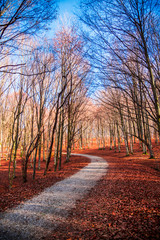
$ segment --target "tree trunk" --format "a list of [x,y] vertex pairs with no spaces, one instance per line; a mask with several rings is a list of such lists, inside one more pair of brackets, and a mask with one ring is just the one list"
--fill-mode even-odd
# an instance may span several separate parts
[[62,155],[63,141],[64,127],[64,109],[62,109],[62,114],[61,125],[60,140],[60,150],[59,165],[59,170],[61,170]]
[[43,161],[45,161],[45,130],[43,125]]
[[112,150],[112,147],[113,137],[111,124],[109,125],[110,135],[110,150]]
[[40,138],[38,149],[38,168],[40,171],[41,165],[41,140]]
[[117,128],[117,133],[118,143],[118,147],[119,153],[121,151],[121,147],[120,138],[119,128],[118,121],[116,124]]
[[121,122],[122,130],[125,143],[126,153],[127,156],[129,156],[129,150],[128,141],[127,134],[125,128],[124,122],[123,115],[120,103],[119,105],[119,110]]

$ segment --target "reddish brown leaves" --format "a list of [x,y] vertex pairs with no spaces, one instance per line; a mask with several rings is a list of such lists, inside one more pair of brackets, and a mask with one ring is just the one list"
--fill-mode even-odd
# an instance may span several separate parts
[[41,164],[41,170],[37,170],[36,177],[36,178],[33,182],[32,177],[32,168],[29,168],[28,178],[28,182],[24,184],[22,179],[21,172],[21,162],[19,161],[17,162],[17,166],[16,177],[14,180],[12,189],[8,189],[9,184],[8,181],[8,162],[4,161],[2,166],[0,168],[0,211],[2,211],[6,210],[6,209],[16,205],[23,201],[32,197],[36,194],[37,194],[46,188],[52,185],[58,181],[60,181],[67,177],[68,177],[78,171],[83,167],[87,165],[90,160],[86,158],[84,158],[77,156],[71,156],[70,162],[66,164],[64,164],[65,158],[63,158],[62,165],[62,170],[60,171],[54,172],[54,169],[53,160],[50,166],[50,172],[49,170],[47,174],[48,175],[44,176],[43,175],[45,164],[43,161]]
[[[76,208],[72,211],[66,222],[61,224],[49,239],[81,239],[85,240],[120,239],[155,239],[159,239],[159,224],[160,212],[159,208],[160,186],[160,177],[159,172],[154,169],[155,165],[155,160],[149,160],[147,156],[142,155],[138,148],[135,154],[129,157],[125,157],[125,149],[122,149],[122,153],[118,154],[108,150],[102,150],[88,151],[88,154],[97,155],[105,158],[109,164],[109,169],[106,175],[89,194],[81,201],[77,202]],[[87,151],[82,151],[86,153]]]
[[[122,147],[122,153],[114,153],[114,151],[104,150],[84,150],[80,152],[100,156],[106,159],[109,164],[109,169],[107,173],[90,192],[83,200],[77,202],[76,208],[71,211],[68,217],[53,233],[47,240],[56,239],[81,240],[126,239],[130,239],[145,240],[150,239],[154,240],[159,239],[159,227],[160,211],[159,207],[160,191],[160,172],[154,169],[157,165],[157,161],[148,159],[148,156],[142,154],[137,145],[135,149],[135,154],[128,157],[125,156],[125,149]],[[3,204],[3,210],[12,204],[10,203],[16,204],[25,199],[25,197],[29,198],[46,187],[51,185],[76,171],[86,163],[85,160],[81,166],[79,159],[79,157],[73,157],[75,160],[73,164],[65,165],[63,171],[55,174],[51,171],[46,177],[39,176],[34,183],[30,182],[24,185],[16,183],[18,176],[15,180],[15,188],[2,194],[1,201],[1,207]],[[157,159],[160,159],[160,146],[155,147]]]

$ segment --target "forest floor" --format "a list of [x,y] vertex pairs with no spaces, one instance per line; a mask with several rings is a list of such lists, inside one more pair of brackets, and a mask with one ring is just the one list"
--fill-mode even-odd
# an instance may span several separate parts
[[62,223],[47,240],[55,239],[82,240],[123,239],[150,240],[148,239],[156,240],[160,239],[160,191],[160,171],[157,170],[157,165],[160,164],[160,146],[154,146],[154,150],[156,157],[156,161],[153,159],[149,159],[149,155],[143,155],[137,143],[134,150],[134,154],[126,157],[125,148],[122,147],[121,153],[116,153],[108,148],[105,150],[83,150],[82,153],[100,156],[107,160],[109,167],[107,173],[90,192],[88,195],[81,200],[77,202],[76,207],[71,211],[66,223]]
[[8,209],[9,208],[17,206],[19,203],[31,198],[35,195],[41,192],[46,188],[51,186],[57,182],[61,181],[77,172],[82,168],[86,166],[91,161],[87,158],[82,157],[78,156],[71,156],[70,161],[70,162],[66,164],[65,161],[65,154],[62,159],[62,167],[60,171],[58,171],[54,172],[54,169],[53,158],[49,166],[49,170],[46,176],[43,175],[45,167],[45,161],[41,162],[41,168],[40,170],[36,169],[36,175],[35,180],[32,179],[32,175],[33,169],[29,164],[28,171],[28,179],[27,183],[23,183],[22,174],[22,165],[20,160],[17,160],[16,174],[16,178],[13,180],[13,184],[11,189],[9,189],[8,170],[8,161],[4,160],[1,162],[0,171],[0,212],[2,212]]
[[[121,153],[115,153],[114,150],[110,150],[107,148],[104,150],[88,150],[74,151],[76,152],[100,156],[107,160],[109,167],[107,173],[90,192],[90,193],[81,200],[77,202],[76,206],[70,213],[65,223],[63,222],[53,233],[47,240],[56,239],[64,240],[63,239],[73,240],[78,239],[92,240],[109,239],[160,239],[160,231],[159,227],[160,213],[159,203],[160,195],[160,171],[157,170],[157,165],[160,164],[160,146],[154,146],[154,151],[156,154],[156,161],[153,159],[149,159],[149,155],[143,155],[137,144],[135,145],[134,154],[126,157],[124,147],[122,147]],[[58,172],[53,174],[53,171],[49,171],[49,173],[46,177],[42,177],[39,169],[39,174],[34,182],[31,181],[31,174],[29,174],[29,182],[25,184],[20,183],[18,173],[14,183],[13,187],[10,191],[7,186],[7,182],[3,179],[7,176],[7,171],[3,165],[0,169],[0,181],[2,181],[0,187],[0,209],[3,211],[8,208],[16,205],[20,202],[31,197],[46,188],[78,171],[79,169],[88,164],[89,160],[80,158],[79,156],[72,156],[71,163],[63,165],[63,171]]]
[[76,173],[69,177],[47,188],[41,193],[28,200],[14,208],[9,209],[3,213],[0,214],[0,240],[41,240],[51,235],[54,230],[63,222],[65,223],[69,213],[71,209],[75,207],[76,202],[84,197],[96,184],[99,179],[106,174],[108,165],[106,161],[102,158],[95,156],[85,155],[81,155],[82,157],[86,157],[91,159],[91,163]]

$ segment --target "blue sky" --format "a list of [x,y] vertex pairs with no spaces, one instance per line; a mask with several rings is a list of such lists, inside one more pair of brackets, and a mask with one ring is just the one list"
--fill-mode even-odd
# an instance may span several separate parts
[[58,15],[57,19],[53,21],[53,22],[50,26],[51,29],[47,32],[46,37],[49,38],[53,38],[54,33],[57,31],[62,23],[62,21],[68,24],[72,21],[70,20],[73,20],[77,17],[73,14],[75,13],[78,14],[80,10],[79,11],[79,6],[80,0],[57,0],[58,6]]
[[71,16],[73,16],[73,12],[77,12],[78,6],[80,2],[80,0],[60,0],[58,1],[59,9],[59,14],[62,15],[66,13],[67,13]]

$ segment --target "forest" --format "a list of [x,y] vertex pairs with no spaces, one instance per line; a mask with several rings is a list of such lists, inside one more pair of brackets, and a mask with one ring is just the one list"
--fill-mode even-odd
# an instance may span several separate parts
[[[124,163],[123,168],[128,168],[129,161],[133,161],[133,170],[135,162],[139,160],[137,167],[139,172],[141,166],[146,165],[153,172],[153,189],[159,184],[160,158],[160,23],[160,4],[158,0],[112,0],[83,0],[79,1],[79,14],[77,23],[62,23],[58,30],[47,38],[44,33],[48,31],[49,24],[58,18],[58,2],[54,0],[23,0],[17,1],[9,0],[2,0],[0,4],[0,144],[0,191],[2,198],[0,202],[1,212],[33,196],[54,183],[74,174],[88,164],[89,160],[71,153],[87,153],[105,157],[111,168],[117,163],[109,162],[108,157],[118,159],[117,165]],[[158,204],[159,189],[154,199],[155,203],[154,214],[151,219],[155,217],[153,231],[143,235],[144,231],[139,235],[133,235],[131,239],[159,239],[159,231],[157,225],[159,213]],[[96,227],[94,235],[87,232],[86,239],[129,239],[128,236],[116,238],[113,234],[114,230],[108,234],[98,235],[100,231]],[[76,230],[70,229],[66,238],[56,232],[52,239],[84,239],[79,236],[70,234]],[[144,179],[151,173],[145,172]],[[111,229],[112,224],[107,227]],[[121,186],[125,185],[128,179]],[[65,230],[61,230],[64,235]]]

